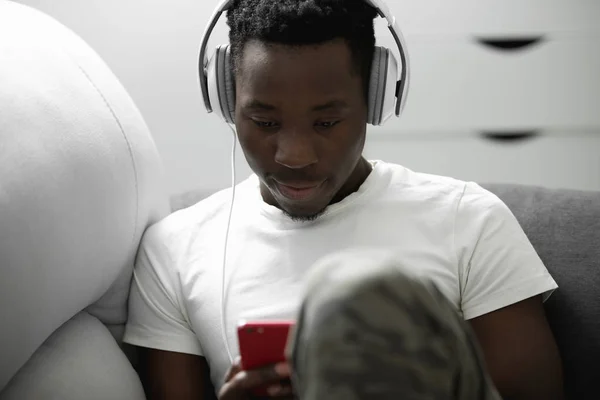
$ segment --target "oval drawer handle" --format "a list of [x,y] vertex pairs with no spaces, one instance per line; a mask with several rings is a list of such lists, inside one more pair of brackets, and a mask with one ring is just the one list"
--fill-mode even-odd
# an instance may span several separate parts
[[522,131],[485,131],[481,132],[481,136],[486,139],[497,142],[508,143],[512,143],[521,142],[532,139],[540,135],[540,131],[536,130],[524,130]]
[[544,41],[544,36],[531,36],[533,37],[509,38],[488,38],[480,37],[476,39],[478,43],[491,48],[495,50],[506,51],[517,51],[534,46]]

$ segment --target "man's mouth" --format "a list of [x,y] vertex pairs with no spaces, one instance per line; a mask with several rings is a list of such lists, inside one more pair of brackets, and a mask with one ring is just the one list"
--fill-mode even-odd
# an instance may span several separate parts
[[275,181],[276,187],[279,193],[283,196],[290,200],[299,201],[305,201],[310,200],[316,196],[322,187],[325,181],[315,182],[284,182]]

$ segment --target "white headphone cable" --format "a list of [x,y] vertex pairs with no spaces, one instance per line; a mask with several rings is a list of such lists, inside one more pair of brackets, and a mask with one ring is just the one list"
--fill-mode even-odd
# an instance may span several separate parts
[[227,324],[226,311],[226,275],[227,253],[227,248],[228,244],[230,227],[235,199],[236,187],[236,173],[235,162],[237,139],[235,130],[233,126],[229,124],[226,125],[231,129],[232,133],[231,171],[232,186],[231,201],[226,230],[223,253],[222,277],[221,284],[221,331],[223,340],[226,348],[227,354],[232,364],[233,362],[233,358],[228,340],[226,322]]

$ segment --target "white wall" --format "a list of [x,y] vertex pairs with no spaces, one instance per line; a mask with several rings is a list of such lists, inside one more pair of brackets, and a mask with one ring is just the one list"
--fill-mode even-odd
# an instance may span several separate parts
[[[166,166],[171,192],[175,193],[196,188],[219,189],[230,185],[230,154],[232,135],[229,129],[214,116],[206,113],[201,98],[197,76],[197,55],[201,35],[217,0],[21,0],[17,2],[35,7],[51,15],[75,31],[99,53],[126,87],[146,119]],[[372,141],[368,141],[367,156],[403,163],[412,168],[471,180],[521,183],[584,189],[600,187],[600,160],[590,148],[600,144],[596,136],[582,140],[570,138],[566,147],[561,140],[544,138],[540,145],[550,153],[535,169],[527,168],[539,152],[537,147],[514,151],[506,147],[492,147],[473,141],[472,132],[458,132],[459,140],[450,142],[448,149],[456,149],[454,157],[446,152],[445,141],[436,140],[430,147],[427,141],[405,134],[395,135],[403,127],[398,120],[394,120],[384,128],[370,129]],[[399,13],[414,4],[407,0],[388,0],[403,27],[408,25],[409,37],[421,28],[420,20],[409,12]],[[227,27],[222,18],[208,48],[227,41]],[[250,173],[242,154],[237,152],[238,181]],[[383,44],[391,46],[392,41],[380,22],[377,28]],[[425,56],[415,61],[421,71],[428,69]],[[435,119],[426,109],[411,116]],[[598,8],[594,0],[586,1],[588,5]],[[576,157],[579,151],[585,152],[586,158]],[[563,165],[554,163],[555,158],[563,159]],[[442,36],[423,40],[446,40]],[[509,161],[513,155],[520,158],[517,162]],[[578,163],[573,170],[562,168]],[[423,98],[424,90],[414,99]],[[414,105],[409,101],[407,111]],[[486,157],[488,150],[493,157]],[[592,20],[587,26],[595,26]]]

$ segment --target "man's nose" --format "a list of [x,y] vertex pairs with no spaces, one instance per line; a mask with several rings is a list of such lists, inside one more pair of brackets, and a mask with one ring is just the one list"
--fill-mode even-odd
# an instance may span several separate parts
[[275,161],[280,164],[291,169],[302,169],[318,162],[318,159],[311,134],[304,133],[297,130],[290,130],[278,133],[278,138],[277,149],[275,157]]

